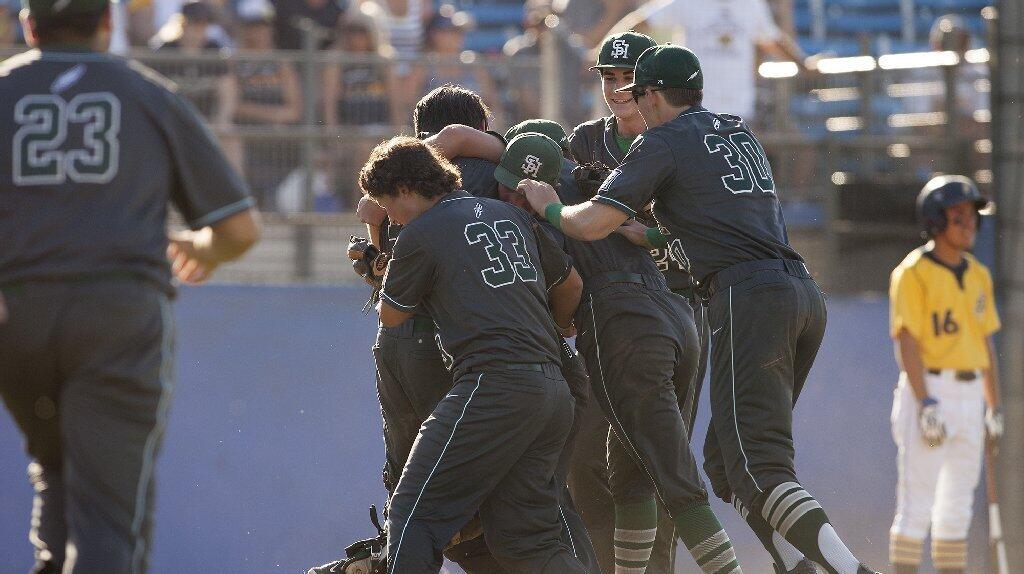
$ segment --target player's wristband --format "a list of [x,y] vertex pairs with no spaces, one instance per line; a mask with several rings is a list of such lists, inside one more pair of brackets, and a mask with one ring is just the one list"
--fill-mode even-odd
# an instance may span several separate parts
[[544,211],[545,219],[553,225],[557,229],[561,232],[561,213],[565,205],[555,202],[547,204]]
[[651,228],[648,228],[645,232],[645,237],[650,245],[655,248],[663,248],[667,246],[667,240],[658,227]]

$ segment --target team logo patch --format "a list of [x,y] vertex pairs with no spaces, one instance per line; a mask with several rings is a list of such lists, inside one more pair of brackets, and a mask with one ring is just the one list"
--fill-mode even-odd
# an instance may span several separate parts
[[612,58],[626,59],[628,56],[629,43],[622,39],[617,39],[612,41],[612,50],[610,56]]
[[538,157],[533,155],[528,155],[524,158],[524,162],[521,167],[524,175],[535,177],[539,177],[539,171],[542,166],[542,163]]
[[483,207],[480,203],[476,203],[473,209],[474,215],[479,219],[482,215],[483,211]]

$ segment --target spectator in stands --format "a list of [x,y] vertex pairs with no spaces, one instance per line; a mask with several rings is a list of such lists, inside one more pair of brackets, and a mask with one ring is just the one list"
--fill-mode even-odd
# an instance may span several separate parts
[[610,32],[615,24],[628,13],[638,7],[638,0],[551,0],[550,9],[572,33],[580,35],[584,45],[588,48],[592,48],[598,45]]
[[196,54],[203,50],[218,50],[224,47],[217,39],[208,36],[208,30],[213,21],[213,10],[201,0],[190,0],[181,6],[180,12],[174,15],[157,33],[149,42],[150,46],[156,51],[168,51],[175,50],[187,54]]
[[[332,155],[325,150],[319,150],[316,155],[313,168],[313,180],[312,187],[313,199],[311,207],[313,212],[320,213],[331,213],[340,211],[343,207],[342,202],[336,192],[332,175]],[[304,198],[306,179],[306,170],[302,165],[292,170],[276,189],[276,207],[278,212],[292,214],[306,211]]]
[[768,55],[778,59],[795,61],[809,69],[813,67],[814,59],[808,59],[793,38],[781,30],[775,23],[766,0],[708,0],[700,3],[689,0],[651,0],[621,20],[613,29],[621,31],[633,29],[647,33],[660,42],[668,41],[687,46],[699,57],[704,69],[715,70],[715,76],[706,77],[704,87],[704,106],[712,111],[738,115],[749,121],[755,119],[757,50],[761,49]]
[[318,49],[325,49],[335,41],[334,34],[340,19],[347,9],[348,0],[270,0],[276,12],[276,18],[274,26],[274,44],[278,49],[297,50],[302,48],[304,32],[300,23],[303,18],[307,18],[317,25],[324,34],[318,41]]
[[464,50],[466,29],[471,25],[471,18],[467,12],[455,12],[451,5],[445,5],[431,19],[425,30],[425,51],[438,60],[413,68],[406,81],[408,86],[416,87],[415,91],[404,90],[412,99],[406,100],[403,109],[411,106],[417,97],[439,87],[446,85],[456,85],[478,94],[486,101],[493,104],[491,110],[497,124],[501,124],[502,113],[496,104],[501,101],[495,83],[489,71],[482,64],[467,65],[475,60],[476,54]]
[[[327,66],[323,73],[322,101],[324,122],[327,126],[388,124],[390,118],[390,105],[389,98],[395,91],[390,90],[388,82],[389,66],[383,62],[356,62]],[[338,28],[337,40],[331,48],[359,56],[380,56],[372,20],[362,15],[356,14],[347,17]]]
[[154,64],[154,68],[178,84],[180,93],[196,106],[205,118],[211,118],[221,91],[228,89],[227,66],[224,62],[198,59],[189,59],[210,50],[220,50],[225,48],[219,41],[210,35],[209,31],[215,14],[209,5],[200,0],[190,0],[182,6],[180,13],[173,16],[150,41],[152,48],[159,52],[174,52],[182,55],[183,59],[179,61],[159,61]]
[[[269,57],[265,60],[237,60],[222,86],[216,122],[220,128],[230,130],[231,124],[278,126],[296,123],[301,118],[302,107],[301,90],[297,73],[291,62]],[[285,170],[295,165],[298,160],[298,146],[295,140],[283,139],[256,139],[243,142],[228,136],[223,143],[231,158],[240,166],[260,202],[267,202]],[[249,0],[240,5],[238,12],[240,50],[255,54],[265,54],[272,51],[275,14],[273,7],[263,0]]]
[[[434,0],[366,0],[359,7],[360,12],[374,21],[378,36],[379,45],[385,54],[393,57],[401,63],[406,63],[418,57],[422,49],[424,28],[434,14]],[[404,73],[408,72],[407,65]]]

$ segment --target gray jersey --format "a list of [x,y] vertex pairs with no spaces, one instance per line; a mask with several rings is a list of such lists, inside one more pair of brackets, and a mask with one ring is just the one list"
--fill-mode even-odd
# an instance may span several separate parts
[[494,199],[498,199],[497,182],[494,178],[494,171],[497,165],[484,159],[469,157],[459,157],[452,160],[461,172],[462,188],[473,196]]
[[170,270],[165,254],[167,245],[166,226],[169,201],[176,206],[193,229],[204,227],[254,205],[245,184],[230,166],[193,108],[171,91],[172,86],[155,73],[135,63],[101,53],[32,50],[0,63],[0,142],[7,142],[8,159],[0,164],[0,284],[29,280],[59,280],[110,274],[135,275],[150,279],[170,291]]
[[571,270],[571,261],[547,234],[535,226],[535,220],[523,210],[501,201],[473,197],[462,190],[447,196],[404,227],[398,238],[381,293],[382,299],[397,309],[408,312],[423,310],[436,322],[441,349],[452,358],[454,378],[494,363],[560,363],[559,338],[548,308],[547,288],[564,280]]
[[[582,277],[586,289],[589,283],[604,274],[611,272],[622,272],[642,274],[654,277],[661,277],[659,270],[647,249],[634,244],[620,234],[613,233],[604,239],[590,242],[565,238],[564,247],[571,256],[574,265]],[[579,188],[572,174],[575,164],[570,160],[565,160],[557,191],[562,204],[575,205],[589,200]]]
[[[611,168],[617,167],[622,161],[626,154],[622,152],[615,138],[616,122],[614,115],[581,124],[575,128],[569,138],[570,154],[577,163],[599,163]],[[657,248],[650,251],[658,268],[665,276],[670,289],[690,289],[693,284],[692,277],[681,264],[672,259],[667,248]],[[650,217],[642,214],[637,218],[648,226],[655,225]]]
[[637,138],[623,162],[604,182],[594,200],[615,207],[634,217],[654,200],[654,213],[663,230],[667,231],[671,256],[700,280],[721,269],[742,262],[770,259],[803,260],[790,245],[770,166],[761,146],[740,117],[723,114],[714,114],[698,106],[684,112],[671,121],[647,131]]

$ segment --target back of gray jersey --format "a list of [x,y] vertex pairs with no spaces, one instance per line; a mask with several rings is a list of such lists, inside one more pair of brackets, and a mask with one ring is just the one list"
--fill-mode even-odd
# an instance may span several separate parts
[[494,199],[498,199],[497,182],[494,177],[495,164],[485,159],[470,157],[458,157],[452,161],[460,171],[462,182],[462,189],[474,196]]
[[11,159],[0,164],[0,284],[31,280],[63,280],[108,274],[133,275],[149,279],[170,291],[170,269],[166,259],[168,202],[173,203],[195,230],[253,206],[246,185],[230,166],[193,108],[172,92],[173,86],[144,66],[102,53],[32,50],[0,63],[0,139]]
[[570,259],[524,210],[500,201],[474,197],[461,190],[444,197],[435,205],[403,227],[397,241],[381,294],[382,300],[402,311],[422,310],[435,321],[442,350],[452,358],[454,377],[498,363],[544,363],[561,361],[557,332],[548,307],[547,288],[564,280],[572,269]]

